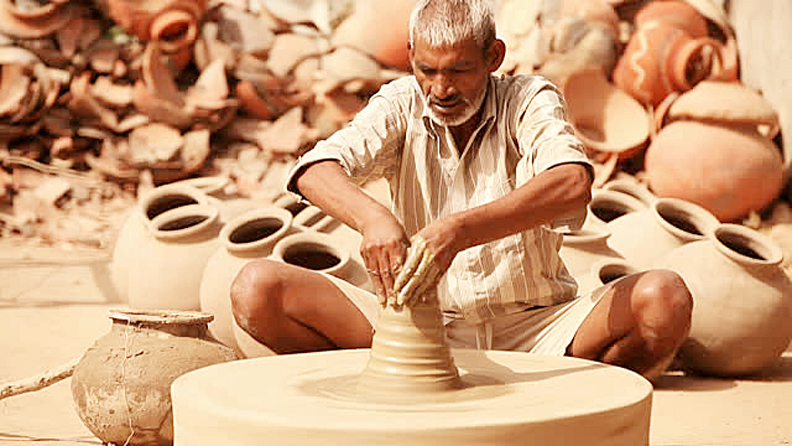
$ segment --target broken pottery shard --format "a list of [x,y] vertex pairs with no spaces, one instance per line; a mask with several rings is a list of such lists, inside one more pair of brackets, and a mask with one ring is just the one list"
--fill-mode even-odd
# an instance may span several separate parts
[[194,172],[203,166],[211,151],[210,138],[212,133],[207,129],[204,129],[187,132],[183,137],[184,144],[181,149],[181,159],[184,164],[184,171],[188,173]]
[[261,22],[257,16],[248,12],[237,9],[233,7],[224,6],[219,9],[219,18],[218,22],[219,30],[218,36],[222,41],[226,42],[239,52],[244,53],[252,54],[258,57],[266,57],[271,48],[274,43],[275,37],[274,33],[268,29],[262,26]]
[[300,107],[295,107],[276,120],[270,127],[259,135],[258,143],[261,148],[274,154],[295,154],[307,143],[314,139],[316,131],[303,124],[303,109]]
[[152,123],[132,130],[129,137],[130,162],[138,164],[152,164],[161,161],[168,161],[174,158],[183,144],[183,139],[179,131],[172,127],[159,123]]
[[270,52],[267,63],[271,71],[277,76],[282,78],[286,76],[292,68],[304,58],[319,53],[319,45],[315,38],[299,34],[292,33],[282,34],[277,36]]

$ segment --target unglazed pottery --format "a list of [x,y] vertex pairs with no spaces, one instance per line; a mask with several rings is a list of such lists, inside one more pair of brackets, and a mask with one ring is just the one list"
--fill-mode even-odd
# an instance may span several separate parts
[[658,197],[649,190],[648,187],[641,183],[636,179],[630,176],[607,181],[602,187],[602,189],[623,193],[634,197],[647,206],[651,206],[652,204]]
[[589,229],[595,232],[611,232],[604,226],[609,222],[617,218],[627,214],[645,209],[648,206],[640,200],[629,194],[618,191],[602,189],[596,189],[592,191],[592,198],[588,206],[586,219],[584,225],[584,229]]
[[612,234],[608,244],[638,268],[647,268],[657,259],[673,249],[689,242],[700,240],[708,236],[719,223],[718,219],[705,209],[693,203],[673,198],[660,198],[644,210],[627,214],[610,221],[607,225]]
[[164,51],[171,53],[177,51],[190,45],[196,40],[201,20],[207,9],[208,5],[207,0],[168,0],[164,1],[150,0],[97,0],[96,2],[102,7],[111,19],[128,32],[144,41],[157,40],[162,44]]
[[605,226],[600,230],[585,229],[578,231],[567,232],[563,234],[563,241],[559,253],[568,271],[578,283],[578,292],[583,295],[584,291],[581,286],[581,281],[589,274],[592,267],[595,263],[605,259],[623,259],[623,256],[611,248],[607,242],[611,234]]
[[202,274],[209,257],[214,253],[219,244],[218,236],[222,225],[219,218],[219,211],[213,205],[200,205],[183,206],[162,214],[149,221],[147,225],[150,236],[143,239],[137,247],[128,273],[129,287],[129,306],[134,309],[200,310],[199,292]]
[[747,227],[734,224],[722,224],[715,229],[712,237],[677,248],[656,262],[655,266],[676,270],[684,279],[692,294],[694,302],[690,335],[679,351],[678,357],[685,368],[703,374],[723,376],[739,376],[757,373],[770,366],[786,348],[792,338],[792,282],[780,266],[783,257],[780,248],[770,239]]
[[200,310],[214,315],[214,320],[208,325],[212,335],[224,344],[239,351],[233,329],[235,324],[230,299],[230,287],[235,277],[244,265],[254,259],[266,258],[272,254],[274,244],[293,230],[291,213],[281,207],[265,207],[242,214],[224,225],[219,236],[219,246],[206,262],[201,279],[199,291]]
[[599,287],[629,275],[643,271],[628,261],[621,258],[614,257],[612,258],[603,258],[592,264],[586,274],[578,281],[579,285],[578,292],[579,295],[584,295]]
[[172,382],[182,374],[206,366],[236,359],[234,352],[208,336],[207,325],[212,316],[204,313],[169,311],[142,311],[112,310],[109,315],[112,320],[110,331],[99,339],[86,351],[75,369],[71,382],[71,389],[75,410],[87,428],[104,443],[132,445],[167,445],[173,443],[173,430],[170,389]]
[[209,200],[208,196],[200,190],[187,184],[178,184],[174,183],[155,188],[147,193],[142,195],[120,227],[113,249],[111,267],[111,280],[118,296],[123,300],[128,299],[129,289],[129,270],[134,266],[133,259],[143,240],[151,236],[147,228],[148,222],[162,214],[176,208],[193,204],[208,204]]
[[784,182],[783,160],[779,148],[769,139],[761,135],[754,126],[728,127],[709,122],[691,121],[675,121],[663,128],[648,147],[645,159],[645,168],[650,186],[657,196],[683,199],[697,204],[707,209],[722,221],[730,221],[744,217],[750,212],[763,210],[779,195]]
[[631,157],[644,147],[649,137],[651,126],[650,115],[643,105],[621,89],[609,82],[601,68],[591,67],[571,73],[562,84],[562,90],[569,109],[569,116],[579,138],[591,150],[618,153],[621,158]]

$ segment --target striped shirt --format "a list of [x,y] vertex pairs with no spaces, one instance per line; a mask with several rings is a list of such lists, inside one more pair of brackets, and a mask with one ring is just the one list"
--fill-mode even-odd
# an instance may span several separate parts
[[[385,84],[363,110],[345,127],[301,157],[288,179],[287,189],[298,194],[293,182],[305,166],[323,160],[336,160],[357,184],[383,177],[388,181],[392,199],[392,210],[410,237],[433,220],[503,197],[539,173],[558,164],[570,162],[590,164],[566,117],[566,106],[558,90],[548,80],[535,76],[507,76],[490,78],[481,121],[460,156],[450,130],[432,121],[419,85],[413,75]],[[540,226],[462,251],[457,255],[437,289],[441,308],[446,318],[464,318],[477,323],[532,307],[559,304],[576,298],[577,286],[557,253],[563,236],[548,226]],[[573,227],[582,224],[582,218],[572,222]]]

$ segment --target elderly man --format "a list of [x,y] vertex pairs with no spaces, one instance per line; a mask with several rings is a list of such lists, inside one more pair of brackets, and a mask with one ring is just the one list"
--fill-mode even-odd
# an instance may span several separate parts
[[[278,353],[371,346],[378,305],[409,305],[428,287],[436,287],[446,326],[447,340],[452,347],[499,349],[574,356],[622,366],[651,377],[667,366],[689,330],[692,299],[682,279],[671,271],[655,270],[628,276],[580,297],[558,253],[562,235],[553,228],[581,225],[590,196],[592,168],[566,117],[565,105],[559,91],[545,79],[535,76],[492,76],[504,59],[505,43],[497,38],[493,14],[486,0],[418,0],[410,21],[410,57],[414,75],[385,84],[351,123],[301,158],[286,187],[361,233],[361,254],[378,292],[378,297],[326,275],[268,260],[252,261],[239,273],[230,294],[237,323],[251,337]],[[358,187],[367,180],[384,177],[390,184],[393,210],[386,209]]]

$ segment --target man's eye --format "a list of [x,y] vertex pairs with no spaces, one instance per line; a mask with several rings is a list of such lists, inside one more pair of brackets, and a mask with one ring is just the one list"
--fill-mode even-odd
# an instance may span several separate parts
[[438,70],[433,69],[426,68],[422,69],[423,73],[427,75],[435,75],[437,71]]

